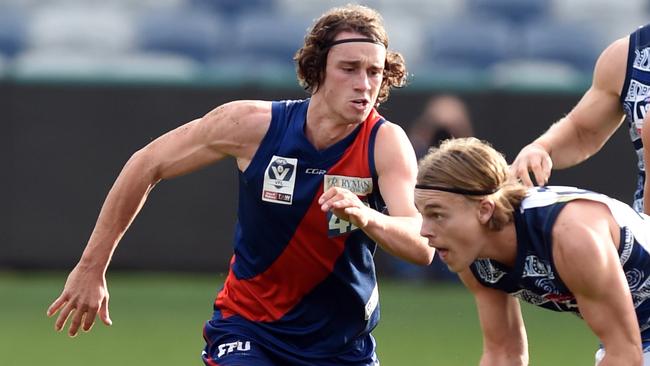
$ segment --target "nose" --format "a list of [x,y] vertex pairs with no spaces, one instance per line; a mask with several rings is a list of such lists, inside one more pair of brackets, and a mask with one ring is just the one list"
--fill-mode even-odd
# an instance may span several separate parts
[[421,226],[420,233],[421,236],[426,238],[430,241],[432,240],[431,239],[435,238],[435,233],[432,229],[432,225],[428,224],[428,220],[424,219]]
[[370,79],[367,73],[362,71],[359,74],[355,80],[355,88],[358,90],[369,90],[371,87],[370,83]]

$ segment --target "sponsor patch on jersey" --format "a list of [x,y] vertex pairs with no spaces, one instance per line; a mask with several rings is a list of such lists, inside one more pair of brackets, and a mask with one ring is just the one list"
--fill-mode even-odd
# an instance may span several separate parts
[[218,345],[218,351],[217,358],[220,358],[234,352],[240,353],[244,353],[251,350],[250,341],[235,341],[233,342],[223,343]]
[[635,50],[635,56],[633,64],[633,68],[643,71],[650,71],[650,48],[646,47],[647,48],[639,49]]
[[296,176],[297,162],[297,158],[288,158],[273,155],[265,171],[262,189],[262,200],[264,201],[282,204],[291,205],[294,193]]
[[545,277],[551,279],[555,279],[550,263],[547,262],[534,255],[528,255],[525,260],[522,278],[531,277]]
[[353,193],[359,196],[364,196],[372,193],[373,189],[373,183],[372,178],[351,177],[338,175],[327,175],[327,173],[324,177],[324,191],[326,191],[332,187],[337,187],[347,189]]
[[378,287],[376,283],[369,299],[365,305],[365,320],[369,320],[372,314],[376,308],[379,301]]

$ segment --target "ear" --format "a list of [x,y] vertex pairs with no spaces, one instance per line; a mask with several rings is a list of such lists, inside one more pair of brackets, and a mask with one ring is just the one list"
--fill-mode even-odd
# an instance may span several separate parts
[[493,200],[489,198],[484,198],[479,202],[478,219],[481,224],[487,224],[491,218],[494,212],[495,208],[495,204]]

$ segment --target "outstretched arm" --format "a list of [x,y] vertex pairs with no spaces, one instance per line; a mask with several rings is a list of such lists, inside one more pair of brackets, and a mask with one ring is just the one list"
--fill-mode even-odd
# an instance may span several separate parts
[[375,148],[375,159],[378,178],[379,189],[388,209],[389,215],[378,212],[366,206],[350,191],[339,188],[331,188],[320,197],[319,201],[323,210],[331,209],[336,216],[350,222],[360,228],[385,250],[391,254],[413,263],[425,265],[430,263],[434,254],[434,249],[428,246],[426,239],[419,235],[422,219],[414,204],[414,190],[417,171],[417,165],[414,151],[404,131],[397,125],[390,123],[385,123],[378,129]]
[[[513,176],[520,179],[526,185],[543,185],[547,183],[551,173],[552,168],[560,169],[573,166],[585,160],[597,152],[617,129],[623,120],[623,110],[619,99],[625,75],[629,38],[625,37],[616,41],[606,48],[600,56],[595,66],[592,85],[569,114],[551,126],[544,134],[522,149],[511,166],[510,171]],[[529,172],[534,174],[534,183],[529,176]]]
[[459,273],[459,275],[465,286],[474,294],[483,336],[483,352],[480,362],[480,366],[519,366],[528,365],[528,349],[526,332],[518,300],[505,292],[485,287],[478,282],[469,268]]
[[235,156],[241,169],[245,169],[267,129],[271,118],[271,103],[254,101],[239,101],[220,106],[202,118],[190,122],[161,136],[134,154],[125,165],[107,196],[99,215],[94,229],[80,260],[68,277],[62,293],[51,305],[46,314],[51,316],[60,311],[54,328],[61,331],[70,315],[72,319],[68,334],[75,337],[80,326],[87,332],[93,326],[97,312],[104,324],[111,325],[108,309],[108,293],[105,274],[115,248],[146,200],[148,194],[158,181],[189,173],[229,156]]
[[553,229],[553,257],[558,273],[563,281],[575,296],[581,315],[601,341],[605,349],[605,356],[598,366],[619,365],[642,365],[642,356],[640,332],[630,290],[620,263],[616,245],[620,240],[620,229],[614,220],[608,208],[602,203],[583,200],[568,202],[558,217]]

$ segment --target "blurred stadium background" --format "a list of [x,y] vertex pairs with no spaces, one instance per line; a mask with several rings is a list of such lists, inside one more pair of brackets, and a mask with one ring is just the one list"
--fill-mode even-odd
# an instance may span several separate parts
[[[44,318],[45,309],[61,290],[67,272],[78,261],[105,195],[129,155],[158,135],[229,100],[306,98],[306,94],[297,86],[291,56],[300,45],[307,26],[326,9],[348,1],[273,0],[0,0],[0,162],[3,166],[0,193],[0,362],[10,366],[46,362],[51,365],[148,365],[199,364],[200,329],[228,264],[236,204],[236,168],[230,161],[158,186],[116,253],[109,275],[114,325],[109,331],[98,325],[91,334],[72,340],[51,331],[53,320]],[[461,96],[470,108],[478,137],[489,140],[511,160],[520,148],[568,111],[588,87],[595,58],[606,45],[649,21],[648,0],[368,0],[361,3],[382,11],[393,49],[403,53],[412,76],[410,86],[395,92],[379,112],[408,129],[430,96],[451,91]],[[382,299],[382,321],[376,332],[383,365],[476,365],[482,345],[472,298],[455,283],[398,279],[385,255],[377,253]],[[591,365],[597,341],[578,319],[525,307],[532,365]],[[592,188],[630,203],[635,182],[635,155],[622,128],[597,156],[581,166],[554,174],[551,182]]]

